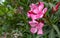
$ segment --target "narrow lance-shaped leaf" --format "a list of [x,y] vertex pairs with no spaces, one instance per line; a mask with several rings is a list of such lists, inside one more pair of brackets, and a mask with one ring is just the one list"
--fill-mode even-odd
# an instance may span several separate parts
[[53,27],[56,31],[58,35],[59,38],[60,38],[60,33],[59,28],[55,25],[53,25]]
[[49,38],[55,38],[54,29],[51,29],[51,32],[49,34]]

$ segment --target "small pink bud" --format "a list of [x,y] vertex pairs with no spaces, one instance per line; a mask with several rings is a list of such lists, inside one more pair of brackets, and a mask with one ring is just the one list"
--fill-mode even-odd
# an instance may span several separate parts
[[58,11],[60,4],[60,2],[58,2],[55,7],[52,7],[52,13],[54,13]]

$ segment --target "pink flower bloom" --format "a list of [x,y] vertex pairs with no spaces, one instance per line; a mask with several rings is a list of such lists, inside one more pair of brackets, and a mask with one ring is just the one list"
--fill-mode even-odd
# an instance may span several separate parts
[[43,34],[43,30],[42,29],[44,25],[44,23],[40,22],[39,24],[36,20],[35,22],[31,21],[28,23],[31,25],[31,29],[30,30],[33,34],[37,32],[37,34]]
[[[27,16],[32,19],[32,20],[39,19],[39,18],[42,18],[44,14],[46,13],[47,10],[47,8],[44,8],[44,3],[43,2],[40,2],[40,4],[39,5],[33,4],[30,5],[31,10],[28,11]],[[44,9],[43,8],[44,8]]]
[[42,29],[44,25],[44,24],[41,20],[40,22],[36,21],[38,19],[43,17],[47,10],[47,8],[44,8],[44,3],[43,2],[39,2],[39,4],[32,4],[30,5],[30,9],[27,14],[28,18],[31,18],[32,20],[33,21],[29,21],[29,23],[31,27],[30,31],[34,34],[35,33],[39,34],[43,34],[43,30]]

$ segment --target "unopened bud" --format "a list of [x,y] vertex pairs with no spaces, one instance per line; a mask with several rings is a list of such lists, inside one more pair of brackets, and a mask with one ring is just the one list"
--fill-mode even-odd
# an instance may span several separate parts
[[52,13],[54,13],[58,11],[60,4],[60,2],[58,2],[55,7],[52,7]]

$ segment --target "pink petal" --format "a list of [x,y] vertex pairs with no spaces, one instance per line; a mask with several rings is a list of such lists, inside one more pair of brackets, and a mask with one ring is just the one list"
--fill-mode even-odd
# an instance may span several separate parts
[[42,12],[44,15],[47,11],[47,8],[44,8]]
[[35,27],[38,23],[37,21],[29,21],[29,23],[31,27]]
[[44,2],[40,2],[40,4],[44,4]]
[[44,23],[40,22],[39,25],[41,29],[44,25]]
[[38,12],[38,14],[34,15],[36,14],[31,14],[32,21],[33,20],[38,19],[43,17],[44,14],[42,13],[39,14]]
[[28,18],[32,17],[31,16],[31,14],[27,13]]
[[38,18],[42,18],[43,17],[43,13],[41,12],[39,13],[38,13],[36,17]]
[[32,34],[33,32],[33,34],[37,32],[37,28],[31,28],[30,30]]
[[33,13],[30,9],[27,13],[28,18],[32,17],[31,16],[32,13],[33,15]]
[[39,5],[38,9],[40,10],[38,11],[42,11],[43,7],[44,9],[44,4],[40,4],[42,5]]
[[38,19],[37,18],[35,14],[31,14],[31,16],[32,20]]
[[40,18],[43,18],[43,14],[42,15],[41,13]]
[[36,14],[39,13],[39,9],[37,8],[32,11]]
[[32,13],[32,11],[30,9],[27,13],[28,18],[30,18]]
[[44,2],[39,2],[38,5],[44,4]]
[[37,7],[36,4],[31,4],[30,6],[31,10],[33,10]]
[[43,34],[43,30],[41,29],[39,30],[38,30],[37,34],[40,34],[38,35]]
[[35,27],[38,29],[42,29],[44,25],[45,24],[41,22]]

